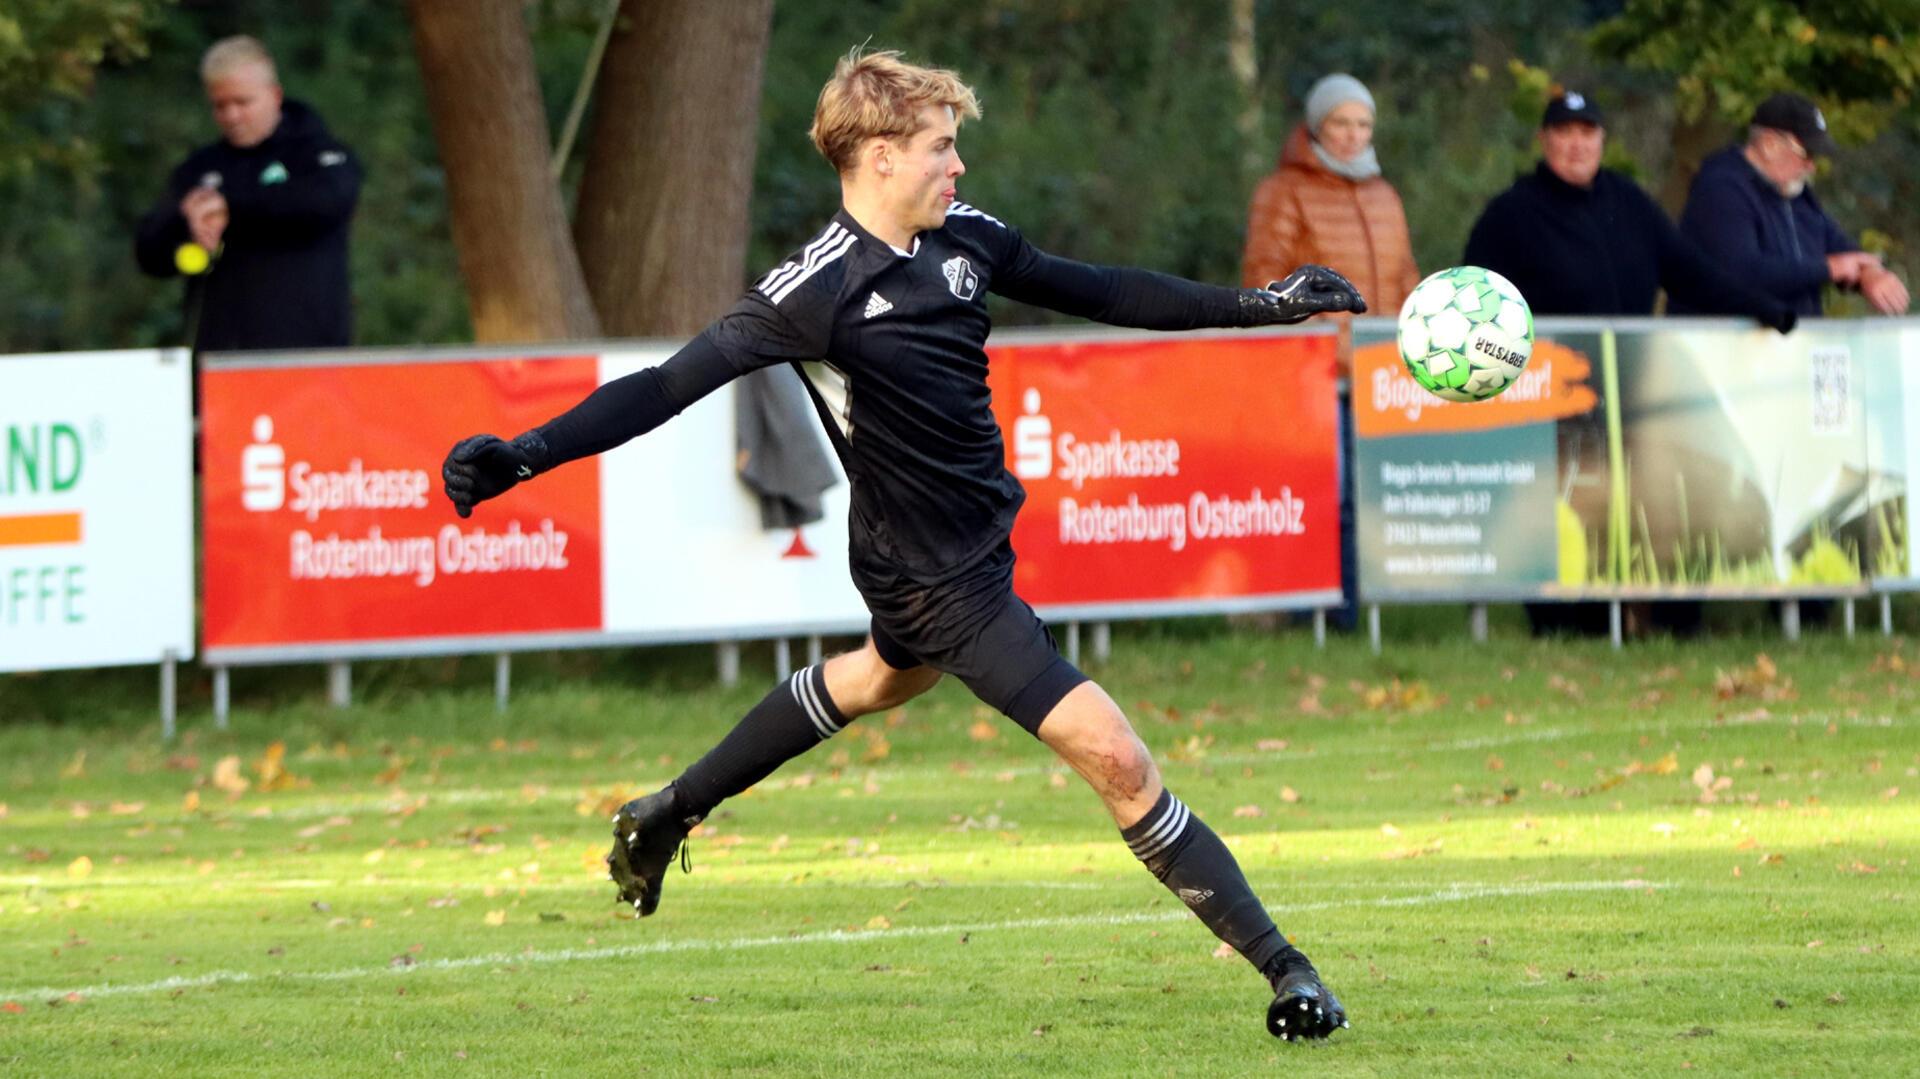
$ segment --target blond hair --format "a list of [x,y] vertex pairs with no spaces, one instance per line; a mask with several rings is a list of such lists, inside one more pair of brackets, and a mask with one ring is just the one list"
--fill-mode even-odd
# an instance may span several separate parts
[[980,108],[974,92],[951,70],[926,68],[905,62],[898,51],[863,52],[857,47],[838,61],[833,74],[821,91],[809,135],[820,153],[842,174],[853,171],[861,145],[872,137],[901,138],[911,136],[922,128],[920,112],[928,106],[948,106],[954,111],[956,123],[966,118],[980,118]]
[[277,70],[271,55],[262,42],[249,35],[235,35],[217,41],[204,54],[200,67],[203,82],[211,83],[227,76],[243,66],[258,65],[263,67],[270,83],[277,83]]

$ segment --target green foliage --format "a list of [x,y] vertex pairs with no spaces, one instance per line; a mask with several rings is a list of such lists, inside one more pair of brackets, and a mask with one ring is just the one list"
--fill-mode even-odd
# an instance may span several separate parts
[[1681,113],[1690,119],[1712,114],[1733,125],[1743,125],[1761,100],[1774,91],[1794,90],[1821,102],[1837,140],[1864,144],[1899,118],[1911,119],[1911,106],[1920,78],[1920,1],[1900,0],[1630,0],[1622,13],[1595,29],[1590,41],[1597,54],[1672,76]]
[[[1595,13],[1619,4],[1542,5],[1535,0],[1357,0],[1315,7],[1256,0],[1255,41],[1262,132],[1250,144],[1234,126],[1246,100],[1228,67],[1229,0],[1064,2],[1055,0],[782,0],[776,5],[761,114],[749,273],[757,273],[805,241],[838,206],[838,182],[804,136],[818,90],[837,56],[864,42],[956,69],[979,89],[987,115],[962,131],[962,197],[1016,226],[1043,247],[1074,258],[1135,264],[1220,283],[1236,281],[1255,163],[1275,161],[1314,79],[1345,70],[1367,82],[1380,104],[1376,140],[1383,168],[1406,204],[1417,262],[1428,271],[1456,263],[1480,207],[1535,161],[1534,130],[1545,96],[1560,83],[1597,95],[1611,114],[1608,163],[1655,185],[1673,169],[1675,117],[1741,119],[1763,91],[1794,84],[1819,97],[1852,149],[1818,185],[1827,207],[1895,263],[1920,245],[1920,125],[1912,122],[1920,0],[1736,1],[1634,0],[1594,33]],[[182,155],[215,136],[194,70],[205,46],[225,33],[256,32],[277,52],[288,93],[311,102],[363,159],[368,177],[351,245],[359,343],[459,342],[470,330],[447,220],[446,195],[402,5],[379,0],[14,0],[0,19],[0,200],[0,352],[138,346],[178,341],[180,283],[141,278],[131,263],[130,231]],[[532,0],[525,8],[546,107],[557,134],[606,0]],[[1002,303],[1002,325],[1051,317]],[[584,155],[577,147],[562,186],[570,193]],[[661,154],[698,153],[698,146],[666,146]]]
[[87,97],[102,62],[125,62],[145,55],[147,31],[164,0],[14,0],[0,15],[0,166],[0,182],[20,177],[38,166],[50,166],[76,174],[97,169],[97,159],[88,143],[61,130],[61,118]]

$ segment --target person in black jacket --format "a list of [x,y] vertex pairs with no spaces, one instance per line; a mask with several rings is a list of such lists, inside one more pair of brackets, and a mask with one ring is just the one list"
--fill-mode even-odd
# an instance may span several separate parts
[[1628,177],[1600,166],[1605,142],[1604,117],[1596,104],[1575,91],[1556,96],[1547,107],[1537,136],[1543,158],[1532,174],[1523,176],[1489,203],[1471,230],[1464,262],[1501,273],[1522,292],[1535,315],[1647,316],[1653,314],[1660,289],[1688,301],[1695,310],[1752,317],[1785,333],[1795,322],[1791,306],[1728,277],[1683,236],[1656,203]]
[[[1811,100],[1796,94],[1778,93],[1760,104],[1751,119],[1747,143],[1726,148],[1707,159],[1694,179],[1680,222],[1681,232],[1727,269],[1808,317],[1822,314],[1821,290],[1827,283],[1858,290],[1881,314],[1896,315],[1907,311],[1909,298],[1905,284],[1875,256],[1862,250],[1826,211],[1808,185],[1818,158],[1829,156],[1835,147],[1821,112]],[[1677,302],[1669,306],[1677,313],[1690,309]]]
[[187,299],[190,344],[201,351],[346,346],[352,337],[347,258],[348,231],[362,181],[362,169],[350,150],[334,138],[312,108],[284,97],[271,56],[258,40],[240,35],[217,42],[205,55],[200,72],[222,139],[197,149],[172,171],[166,193],[138,223],[134,252],[141,270],[156,277],[204,275],[190,284]]

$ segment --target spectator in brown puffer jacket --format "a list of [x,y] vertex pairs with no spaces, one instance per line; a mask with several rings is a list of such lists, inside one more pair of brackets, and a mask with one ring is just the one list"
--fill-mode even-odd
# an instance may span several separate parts
[[1316,81],[1306,100],[1306,123],[1295,129],[1285,146],[1278,167],[1259,184],[1252,200],[1242,275],[1244,285],[1259,286],[1285,277],[1294,267],[1311,262],[1331,267],[1353,282],[1371,310],[1391,318],[1420,279],[1412,253],[1403,205],[1393,186],[1382,177],[1372,144],[1375,102],[1365,85],[1348,74],[1333,74]]
[[[1310,263],[1328,266],[1345,275],[1362,295],[1370,311],[1392,318],[1419,281],[1402,203],[1393,186],[1382,177],[1372,144],[1375,104],[1369,89],[1351,75],[1333,74],[1316,81],[1306,100],[1306,123],[1296,128],[1282,152],[1279,166],[1260,183],[1252,200],[1242,277],[1253,288],[1285,277],[1295,266]],[[1342,603],[1330,613],[1335,628],[1354,629],[1357,623],[1350,392],[1343,378],[1337,407],[1340,447],[1340,532],[1342,555]],[[1350,337],[1343,326],[1336,360],[1343,375],[1350,369]]]

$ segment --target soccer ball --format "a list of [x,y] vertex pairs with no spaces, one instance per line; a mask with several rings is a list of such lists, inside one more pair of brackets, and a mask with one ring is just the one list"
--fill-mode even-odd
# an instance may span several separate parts
[[1407,298],[1398,317],[1399,352],[1413,378],[1424,388],[1446,400],[1461,402],[1483,401],[1501,393],[1519,377],[1530,358],[1534,336],[1532,312],[1516,287],[1501,275],[1476,266],[1458,266],[1436,272],[1423,280]]

